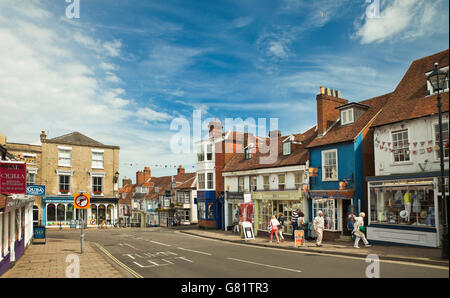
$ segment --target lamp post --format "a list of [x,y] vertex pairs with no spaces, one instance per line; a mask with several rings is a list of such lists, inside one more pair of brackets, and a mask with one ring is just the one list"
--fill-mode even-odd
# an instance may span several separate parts
[[445,80],[448,80],[448,72],[442,71],[438,69],[438,63],[436,62],[432,73],[428,75],[427,79],[433,87],[433,91],[437,89],[437,103],[439,122],[439,140],[440,162],[440,169],[441,173],[440,177],[441,183],[441,199],[440,206],[443,230],[441,240],[442,244],[442,258],[448,259],[448,219],[447,217],[448,213],[447,209],[448,207],[447,200],[445,194],[445,182],[444,159],[443,137],[442,128],[442,112],[441,108],[442,106],[440,92],[443,88],[445,84]]

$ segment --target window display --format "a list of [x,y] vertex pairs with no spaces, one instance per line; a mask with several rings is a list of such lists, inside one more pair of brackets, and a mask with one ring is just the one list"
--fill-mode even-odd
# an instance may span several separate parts
[[283,233],[292,234],[291,216],[293,211],[297,209],[302,210],[302,205],[301,201],[266,201],[260,201],[257,217],[258,215],[258,229],[261,230],[267,231],[267,227],[269,226],[272,215],[278,216],[281,213],[285,219],[282,227],[281,228]]
[[198,218],[201,219],[205,219],[206,217],[206,203],[204,202],[198,202]]
[[315,199],[317,200],[313,200],[313,218],[317,217],[317,213],[320,209],[322,211],[324,218],[325,230],[333,231],[337,231],[338,230],[338,226],[337,219],[338,218],[337,211],[337,203],[335,199]]
[[405,187],[375,187],[371,188],[370,200],[371,204],[371,223],[398,224],[406,225],[429,226],[435,226],[434,201],[434,192],[432,186],[407,186]]

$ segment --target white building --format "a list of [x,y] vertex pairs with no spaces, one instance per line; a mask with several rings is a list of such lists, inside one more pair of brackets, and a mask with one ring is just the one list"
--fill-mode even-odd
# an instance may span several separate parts
[[[435,62],[438,62],[441,69],[448,71],[449,50],[414,61],[372,126],[374,130],[374,164],[376,176],[368,178],[369,223],[367,234],[369,240],[433,247],[437,247],[441,245],[440,241],[442,229],[440,223],[442,215],[440,213],[442,198],[440,182],[439,132],[436,90],[427,82],[427,75],[433,70]],[[441,91],[443,118],[443,131],[445,168],[447,183],[447,189],[446,196],[448,197],[449,126],[448,81]]]

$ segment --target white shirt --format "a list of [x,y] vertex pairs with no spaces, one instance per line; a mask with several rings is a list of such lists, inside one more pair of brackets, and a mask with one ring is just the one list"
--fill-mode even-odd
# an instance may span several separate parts
[[317,229],[322,229],[323,231],[324,227],[324,218],[320,216],[316,216],[314,220],[314,228]]

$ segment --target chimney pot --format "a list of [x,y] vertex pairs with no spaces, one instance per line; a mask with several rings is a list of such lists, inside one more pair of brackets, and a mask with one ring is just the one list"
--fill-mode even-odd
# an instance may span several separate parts
[[324,86],[320,86],[320,94],[324,94],[325,93],[325,89]]
[[40,138],[41,142],[46,139],[46,135],[47,136],[45,131],[41,131]]

